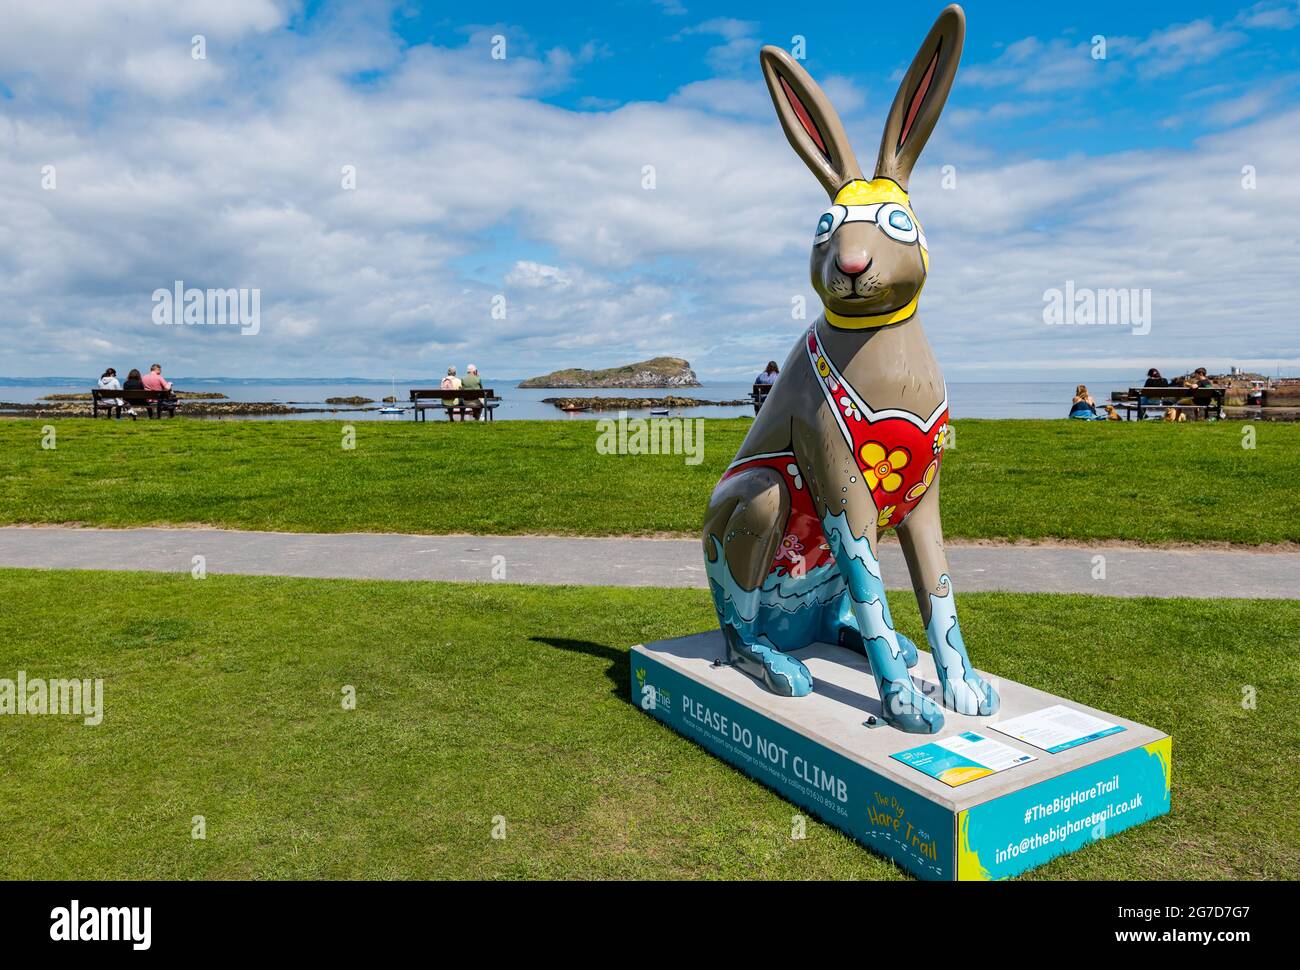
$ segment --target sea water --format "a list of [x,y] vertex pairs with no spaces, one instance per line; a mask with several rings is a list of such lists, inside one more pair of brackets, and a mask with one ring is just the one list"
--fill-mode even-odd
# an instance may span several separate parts
[[[303,408],[332,409],[297,415],[278,415],[222,418],[213,420],[411,420],[410,412],[399,415],[382,415],[373,410],[324,404],[326,398],[363,397],[377,402],[368,408],[379,408],[383,398],[394,394],[392,381],[351,378],[274,378],[168,377],[180,391],[223,393],[230,400],[277,403]],[[503,399],[494,416],[499,420],[590,420],[617,415],[610,411],[563,412],[542,399],[564,397],[690,397],[711,401],[749,399],[751,382],[705,381],[701,387],[658,389],[595,388],[589,389],[518,388],[518,379],[494,379],[489,372],[483,382]],[[953,418],[1059,418],[1067,415],[1076,382],[1059,380],[1030,382],[948,382],[950,408]],[[87,392],[98,380],[88,377],[0,378],[0,414],[4,403],[35,403],[46,395]],[[695,417],[736,417],[754,414],[751,404],[733,406],[708,406],[673,410],[671,414]],[[396,393],[399,407],[408,403],[411,388],[438,388],[441,377],[398,379]],[[1109,399],[1108,390],[1129,386],[1123,377],[1104,381],[1092,380],[1096,400]],[[649,416],[649,409],[628,409],[629,416]]]

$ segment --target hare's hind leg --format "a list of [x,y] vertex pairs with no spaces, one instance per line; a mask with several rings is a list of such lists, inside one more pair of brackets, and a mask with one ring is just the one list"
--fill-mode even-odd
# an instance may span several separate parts
[[[839,602],[825,613],[825,623],[819,639],[825,642],[838,645],[847,648],[870,658],[854,611],[851,593],[846,589],[840,595]],[[906,636],[895,631],[897,640],[902,652],[905,663],[908,668],[914,667],[918,661],[918,651],[914,642]]]
[[805,696],[812,691],[813,681],[805,665],[781,651],[805,646],[814,638],[817,616],[807,613],[806,636],[798,623],[789,622],[799,614],[784,614],[780,622],[772,622],[781,609],[770,600],[781,593],[768,585],[769,575],[789,515],[790,501],[783,478],[771,468],[755,467],[725,479],[716,487],[710,502],[703,535],[706,573],[730,660],[742,671],[762,681],[772,692],[787,696]]
[[958,622],[954,596],[943,545],[939,508],[938,477],[916,507],[899,526],[898,533],[931,649],[942,690],[944,706],[966,715],[987,716],[997,712],[1000,702],[995,689],[976,672],[967,653]]

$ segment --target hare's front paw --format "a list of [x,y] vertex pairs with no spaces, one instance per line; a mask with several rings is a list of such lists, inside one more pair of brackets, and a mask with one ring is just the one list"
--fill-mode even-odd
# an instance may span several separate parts
[[910,733],[932,734],[942,730],[944,723],[943,714],[939,707],[923,695],[910,680],[885,682],[882,691],[882,707],[884,719],[888,724]]
[[996,692],[990,684],[974,672],[968,672],[961,680],[951,681],[944,680],[942,684],[944,706],[964,715],[977,716],[988,716],[996,713],[1000,706],[1000,701]]
[[774,693],[784,696],[800,697],[810,694],[813,688],[813,679],[804,664],[795,658],[762,644],[746,644],[737,636],[727,636],[731,661],[743,672],[762,681],[766,687]]

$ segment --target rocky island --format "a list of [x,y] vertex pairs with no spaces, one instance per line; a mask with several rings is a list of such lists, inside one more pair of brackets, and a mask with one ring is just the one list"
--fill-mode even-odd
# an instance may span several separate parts
[[668,388],[701,386],[687,360],[669,357],[657,357],[644,361],[610,368],[594,370],[571,368],[524,380],[518,385],[522,388]]
[[568,397],[544,398],[542,403],[547,403],[567,412],[594,410],[601,411],[642,410],[656,408],[684,409],[705,406],[743,406],[751,403],[748,399],[715,401],[676,396],[656,397],[591,397]]

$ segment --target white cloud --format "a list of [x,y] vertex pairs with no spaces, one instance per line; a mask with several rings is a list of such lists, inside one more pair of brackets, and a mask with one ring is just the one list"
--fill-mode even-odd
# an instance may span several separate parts
[[761,43],[756,37],[758,27],[756,23],[728,17],[717,17],[683,29],[678,33],[677,38],[693,35],[710,35],[722,38],[723,43],[712,48],[706,53],[706,61],[711,69],[718,74],[734,74],[750,64],[756,62]]
[[754,35],[758,26],[755,22],[725,17],[716,17],[680,31],[680,35],[703,34],[717,35],[729,40],[735,40]]
[[1269,106],[1276,92],[1268,90],[1255,89],[1234,98],[1219,102],[1209,107],[1205,114],[1206,120],[1223,125],[1234,125],[1258,116]]
[[[230,46],[237,41],[271,31],[285,24],[291,7],[287,0],[224,0],[220,3],[204,3],[197,0],[69,0],[53,3],[8,0],[0,10],[5,29],[0,30],[0,64],[12,89],[34,99],[86,103],[102,90],[125,86],[167,98],[220,76],[214,61],[229,54]],[[192,58],[194,35],[205,37],[209,62]]]
[[1294,0],[1262,0],[1250,7],[1240,12],[1233,22],[1234,26],[1257,29],[1290,29],[1300,24],[1300,4]]
[[972,64],[961,71],[962,83],[980,87],[1011,87],[1033,94],[1064,91],[1101,82],[1105,77],[1106,62],[1092,59],[1090,43],[1071,41],[1059,38],[1044,42],[1035,37],[1027,37],[1007,45],[997,58],[986,64]]
[[1265,28],[1286,29],[1300,22],[1296,6],[1285,7],[1266,0],[1220,26],[1208,18],[1158,28],[1142,38],[1103,34],[1105,57],[1093,57],[1093,37],[1077,40],[1062,36],[1044,41],[1033,35],[1007,44],[997,58],[985,63],[968,64],[962,72],[962,83],[987,88],[1006,87],[1032,94],[1063,93],[1115,81],[1131,70],[1140,80],[1172,76],[1193,66],[1206,64],[1249,41],[1244,29]]
[[525,260],[517,261],[505,278],[507,285],[537,289],[554,287],[563,289],[572,285],[573,279],[558,268]]
[[1226,51],[1245,43],[1247,38],[1239,31],[1217,27],[1206,18],[1187,23],[1175,25],[1154,32],[1132,48],[1132,56],[1137,59],[1139,76],[1154,77],[1176,74],[1191,65],[1207,63]]
[[681,2],[681,0],[653,0],[663,11],[666,15],[673,16],[683,16],[687,14],[687,9]]
[[694,108],[711,114],[741,117],[751,119],[772,117],[772,103],[763,84],[755,84],[753,78],[710,78],[685,85],[669,97],[667,105]]

